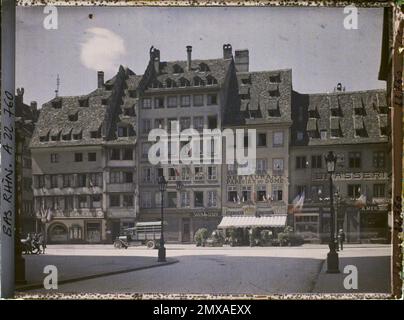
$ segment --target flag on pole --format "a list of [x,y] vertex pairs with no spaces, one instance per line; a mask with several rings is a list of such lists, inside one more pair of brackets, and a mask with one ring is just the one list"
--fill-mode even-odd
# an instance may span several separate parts
[[366,194],[361,194],[357,200],[355,202],[355,207],[360,208],[362,208],[366,206],[366,203],[367,199]]
[[52,218],[52,212],[49,207],[47,210],[46,218],[47,222],[50,222]]

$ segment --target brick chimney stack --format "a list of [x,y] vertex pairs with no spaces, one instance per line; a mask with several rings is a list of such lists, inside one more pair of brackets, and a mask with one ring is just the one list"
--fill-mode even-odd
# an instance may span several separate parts
[[236,70],[239,72],[249,72],[249,50],[247,49],[243,49],[245,50],[235,50],[235,62]]
[[231,44],[224,44],[223,47],[223,59],[231,59],[232,57],[232,48]]
[[187,55],[187,70],[190,71],[191,69],[191,63],[192,59],[191,61],[192,50],[192,46],[188,45],[187,47],[186,45]]
[[98,71],[97,74],[98,81],[98,85],[97,88],[100,89],[104,87],[104,72],[102,71]]

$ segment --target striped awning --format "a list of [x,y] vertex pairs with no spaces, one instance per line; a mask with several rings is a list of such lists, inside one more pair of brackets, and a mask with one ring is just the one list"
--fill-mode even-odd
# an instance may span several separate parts
[[286,224],[287,215],[273,215],[271,216],[258,217],[252,216],[226,216],[222,218],[222,220],[218,226],[218,228],[233,228],[256,227],[284,227]]

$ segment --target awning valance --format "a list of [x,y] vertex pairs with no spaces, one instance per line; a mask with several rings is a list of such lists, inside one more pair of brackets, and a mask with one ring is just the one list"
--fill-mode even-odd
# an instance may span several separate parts
[[287,215],[273,215],[271,216],[260,217],[250,216],[226,216],[222,218],[222,220],[218,226],[218,228],[234,228],[257,227],[284,227],[286,224]]

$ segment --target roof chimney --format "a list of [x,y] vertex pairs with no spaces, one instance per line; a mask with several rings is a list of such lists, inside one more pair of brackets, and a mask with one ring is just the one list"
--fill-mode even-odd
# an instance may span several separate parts
[[32,111],[37,111],[37,102],[35,101],[31,101],[30,104]]
[[17,88],[17,94],[15,98],[16,98],[16,103],[18,104],[22,104],[23,102],[24,88]]
[[191,69],[191,58],[192,50],[192,46],[188,45],[187,47],[186,45],[187,55],[187,70],[190,71]]
[[150,61],[152,61],[154,66],[154,70],[156,74],[159,74],[160,70],[160,52],[156,47],[155,49],[153,45],[150,49]]
[[236,50],[235,53],[235,66],[237,71],[240,72],[249,72],[249,50],[247,49],[243,49],[245,50]]
[[223,59],[231,59],[232,57],[232,48],[231,44],[224,44],[223,47]]
[[103,71],[99,71],[97,72],[98,82],[98,88],[100,89],[104,87],[104,73]]

